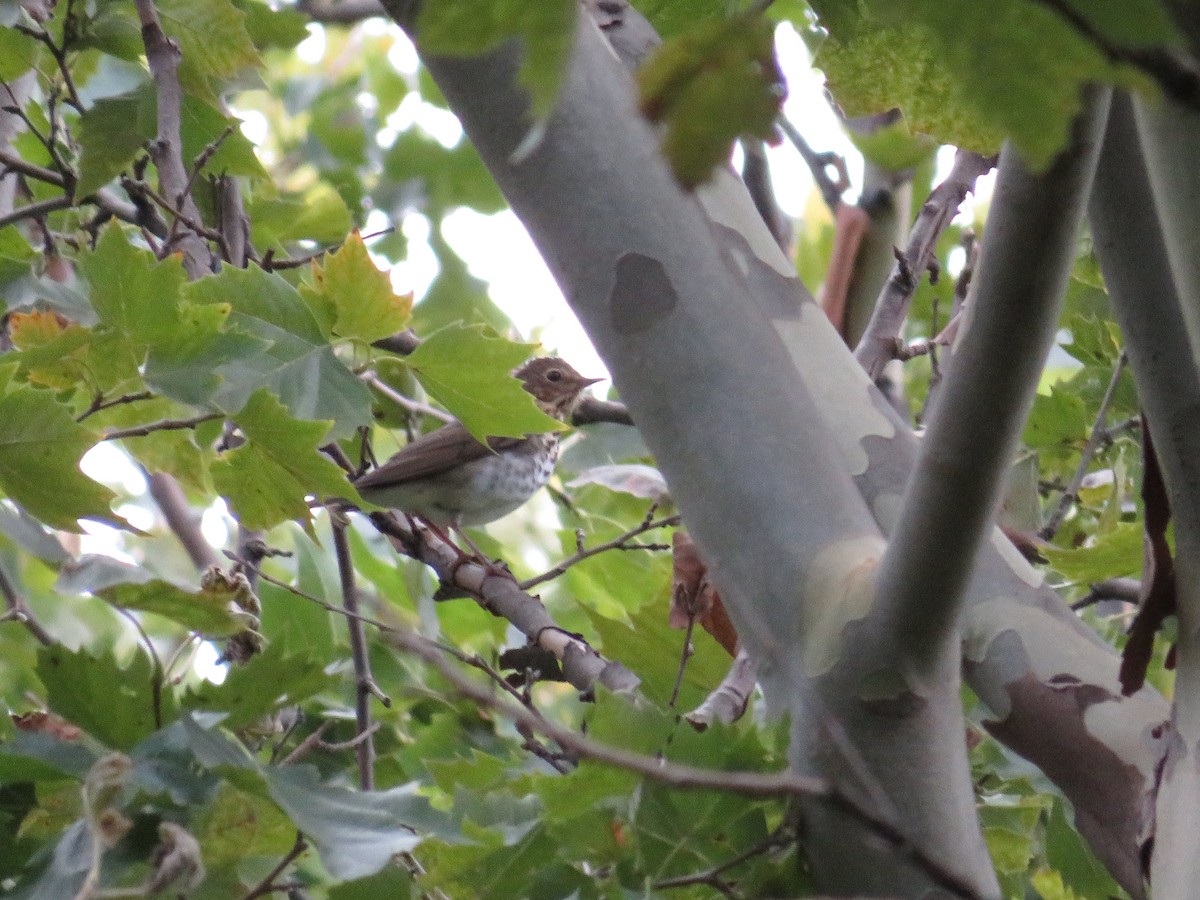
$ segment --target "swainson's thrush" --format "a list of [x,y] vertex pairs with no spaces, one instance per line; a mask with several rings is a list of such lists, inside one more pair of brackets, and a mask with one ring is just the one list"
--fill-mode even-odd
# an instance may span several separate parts
[[[560,439],[556,433],[531,434],[524,437],[488,437],[486,444],[477,441],[461,423],[453,422],[411,441],[383,464],[354,481],[361,495],[372,503],[421,516],[433,524],[458,527],[486,524],[518,508],[549,480],[558,457]],[[562,359],[550,357],[531,360],[514,373],[544,412],[565,421],[578,405],[586,388],[602,379],[586,379]]]

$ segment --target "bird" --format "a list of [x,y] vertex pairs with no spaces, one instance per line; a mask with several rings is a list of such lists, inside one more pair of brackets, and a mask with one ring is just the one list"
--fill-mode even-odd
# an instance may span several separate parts
[[[464,526],[484,525],[517,509],[548,481],[555,468],[559,451],[558,433],[529,434],[523,437],[490,437],[480,442],[457,420],[413,440],[379,466],[354,480],[360,495],[373,504],[416,515],[435,526],[448,526],[460,532]],[[587,388],[603,379],[584,377],[565,361],[556,357],[538,357],[513,372],[544,413],[565,422],[580,403]]]

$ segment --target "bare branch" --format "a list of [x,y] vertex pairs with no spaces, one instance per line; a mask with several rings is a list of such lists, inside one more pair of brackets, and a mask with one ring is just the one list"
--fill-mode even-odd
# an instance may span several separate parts
[[873,380],[878,378],[887,362],[894,357],[896,345],[910,302],[919,284],[920,277],[936,259],[935,253],[937,240],[956,214],[967,193],[973,191],[976,179],[994,167],[996,159],[967,151],[958,150],[952,170],[946,179],[934,189],[924,204],[913,226],[908,246],[903,255],[897,254],[897,264],[880,294],[870,321],[855,351],[856,358]]

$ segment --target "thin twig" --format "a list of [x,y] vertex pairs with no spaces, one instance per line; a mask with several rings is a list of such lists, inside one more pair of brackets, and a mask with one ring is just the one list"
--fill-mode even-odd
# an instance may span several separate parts
[[665,889],[702,884],[722,890],[720,879],[721,874],[753,858],[795,842],[797,838],[794,826],[785,822],[760,841],[725,862],[716,865],[702,872],[662,880],[651,885],[655,889]]
[[[845,162],[841,157],[833,153],[819,153],[813,150],[795,126],[784,117],[779,116],[776,123],[800,154],[809,169],[816,184],[830,210],[836,210],[841,203],[841,195],[851,184]],[[830,168],[834,169],[838,176],[836,182],[829,174]]]
[[408,412],[429,416],[442,422],[447,423],[455,421],[454,417],[446,412],[424,403],[406,397],[401,394],[379,379],[376,372],[371,369],[359,375],[361,380],[389,400],[400,406]]
[[692,638],[696,619],[696,609],[689,609],[688,618],[684,639],[680,652],[680,657],[674,686],[667,705],[669,709],[674,709],[680,692],[688,661],[693,654]]
[[73,203],[70,197],[63,196],[35,202],[14,210],[5,215],[0,215],[0,229],[9,225],[30,218],[39,218],[51,212],[71,207]]
[[164,677],[164,668],[162,662],[152,641],[137,617],[131,611],[112,603],[113,609],[129,621],[138,633],[152,660],[152,672],[151,679],[153,716],[156,730],[162,727],[162,692]]
[[298,831],[293,847],[267,875],[254,887],[243,896],[241,900],[253,900],[277,892],[278,888],[275,884],[275,879],[296,859],[309,848],[302,833]]
[[912,297],[916,291],[922,275],[936,260],[936,246],[938,238],[954,217],[966,194],[974,190],[977,179],[995,166],[995,157],[987,157],[959,149],[950,173],[942,183],[935,187],[923,205],[912,228],[908,245],[903,253],[897,252],[897,263],[880,294],[868,325],[855,350],[855,357],[873,379],[877,379],[885,366],[895,355],[896,343]]
[[167,420],[122,430],[107,431],[103,435],[103,440],[114,440],[135,437],[147,436],[160,431],[192,429],[205,422],[223,418],[224,413],[213,413],[187,419]]
[[370,703],[373,683],[367,644],[361,621],[357,620],[358,600],[354,569],[346,532],[347,525],[342,517],[333,515],[331,523],[344,609],[355,617],[346,618],[356,681],[356,701],[355,706],[357,733],[366,738],[356,746],[360,788],[365,791],[374,790],[374,772],[375,750],[372,736]]
[[12,171],[59,187],[65,187],[66,179],[58,172],[31,163],[7,149],[0,148],[0,165],[6,170]]
[[7,610],[0,618],[0,622],[5,621],[13,621],[22,624],[33,636],[37,641],[45,646],[52,646],[55,642],[51,636],[36,619],[23,598],[16,589],[2,565],[0,565],[0,593],[4,598]]
[[[593,547],[581,549],[576,553],[543,573],[517,584],[523,590],[527,590],[561,575],[571,567],[595,555],[615,549],[649,549],[644,545],[630,546],[628,542],[638,535],[660,528],[678,526],[682,520],[680,515],[671,515],[652,521],[645,521],[615,538],[611,540]],[[659,549],[661,545],[654,545],[653,549]]]
[[140,392],[122,395],[111,399],[105,399],[102,393],[96,394],[89,406],[85,411],[76,417],[76,422],[81,422],[92,415],[102,410],[117,406],[141,401],[154,399],[156,395],[149,390]]
[[1048,541],[1054,537],[1074,504],[1078,501],[1080,489],[1095,455],[1108,438],[1105,426],[1108,412],[1126,364],[1126,357],[1123,352],[1115,362],[1110,380],[1097,412],[1092,430],[1080,456],[1074,475],[1062,493],[1056,506],[1046,524],[1039,532],[1039,537]]

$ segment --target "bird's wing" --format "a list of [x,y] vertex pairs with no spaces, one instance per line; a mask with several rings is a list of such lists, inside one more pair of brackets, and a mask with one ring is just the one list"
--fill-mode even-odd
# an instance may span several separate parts
[[368,490],[438,475],[456,466],[462,465],[515,445],[523,439],[490,437],[487,446],[476,440],[461,423],[453,422],[415,439],[379,466],[356,480],[356,488]]

